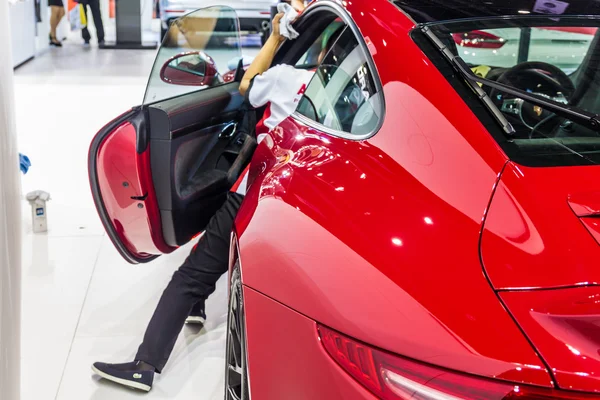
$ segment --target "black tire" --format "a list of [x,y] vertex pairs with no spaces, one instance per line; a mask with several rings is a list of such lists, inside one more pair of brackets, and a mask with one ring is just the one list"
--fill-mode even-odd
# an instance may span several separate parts
[[239,266],[239,262],[235,264],[230,281],[230,290],[228,316],[226,350],[225,381],[225,400],[249,400],[247,361],[246,333],[245,324],[245,313],[241,277]]

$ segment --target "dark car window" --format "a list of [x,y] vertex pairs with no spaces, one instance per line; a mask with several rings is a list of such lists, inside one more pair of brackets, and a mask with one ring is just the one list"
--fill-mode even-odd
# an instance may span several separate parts
[[295,65],[296,68],[307,69],[315,69],[319,64],[320,59],[328,50],[328,44],[330,40],[335,39],[335,33],[346,25],[341,18],[337,18],[329,24],[309,48],[302,56]]
[[[461,57],[475,74],[486,79],[507,85],[568,107],[576,107],[592,114],[600,114],[600,59],[599,32],[600,20],[574,16],[558,18],[534,17],[525,18],[478,20],[466,20],[429,25],[432,31],[457,56]],[[498,124],[486,124],[488,128],[511,159],[521,164],[531,166],[556,166],[600,164],[600,132],[513,95],[491,87],[483,83],[481,87],[514,130],[512,134],[498,133]],[[487,109],[481,107],[473,90],[456,90],[485,124]],[[447,68],[449,62],[443,57],[446,66],[439,69],[455,87],[465,85],[452,68]],[[435,60],[442,53],[426,39],[419,40],[413,35],[417,43]]]
[[372,133],[378,125],[382,114],[382,102],[380,93],[377,91],[373,75],[369,67],[366,56],[351,29],[345,29],[339,36],[319,65],[299,104],[297,112],[323,125],[328,128],[358,136],[363,136]]

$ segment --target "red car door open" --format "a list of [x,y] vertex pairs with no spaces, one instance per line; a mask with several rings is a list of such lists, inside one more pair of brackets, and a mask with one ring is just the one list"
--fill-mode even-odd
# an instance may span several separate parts
[[248,163],[255,145],[255,139],[237,132],[236,125],[243,100],[238,91],[239,79],[224,79],[232,60],[241,57],[238,19],[233,9],[225,7],[211,7],[196,11],[175,22],[159,51],[149,80],[143,105],[134,108],[115,119],[98,132],[91,144],[89,155],[89,177],[94,201],[106,231],[121,255],[131,263],[148,262],[160,255],[171,252],[200,233],[224,201],[228,192]]

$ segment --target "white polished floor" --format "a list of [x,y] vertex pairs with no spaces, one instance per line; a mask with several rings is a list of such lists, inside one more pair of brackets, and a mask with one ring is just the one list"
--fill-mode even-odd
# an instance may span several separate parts
[[207,305],[208,323],[201,332],[185,327],[180,336],[173,355],[163,374],[157,377],[153,390],[147,396],[92,377],[90,366],[95,361],[122,362],[131,360],[142,338],[146,326],[161,293],[173,272],[186,256],[187,247],[148,265],[132,266],[121,259],[104,232],[93,205],[87,178],[87,150],[93,135],[107,122],[141,101],[154,56],[153,51],[135,51],[84,49],[77,40],[53,50],[16,70],[16,108],[20,151],[29,156],[33,164],[28,174],[22,178],[23,193],[39,189],[49,191],[53,199],[48,204],[49,233],[35,236],[31,231],[29,205],[23,200],[23,216],[22,400],[121,400],[138,398],[195,400],[223,398],[223,381],[226,308],[226,290],[223,278]]

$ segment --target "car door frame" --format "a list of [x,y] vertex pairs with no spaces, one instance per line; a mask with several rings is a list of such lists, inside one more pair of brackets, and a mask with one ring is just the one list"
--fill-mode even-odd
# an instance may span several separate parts
[[[381,114],[379,118],[378,124],[369,134],[359,135],[329,128],[296,112],[293,113],[291,117],[307,125],[336,137],[341,137],[350,140],[365,140],[375,135],[381,128],[385,119],[386,110],[385,105],[386,105],[383,88],[381,81],[380,74],[373,58],[374,45],[367,39],[363,36],[357,25],[349,14],[342,6],[331,0],[322,0],[310,6],[302,13],[298,22],[297,29],[301,31],[305,25],[313,29],[315,28],[311,25],[310,17],[315,14],[326,12],[333,14],[342,19],[346,26],[346,29],[350,29],[357,41],[359,46],[364,53],[370,71],[373,77],[375,86],[377,91],[381,97]],[[301,36],[294,41],[286,41],[279,50],[272,65],[276,65],[281,63],[288,64],[294,64],[303,54],[301,49],[306,42],[310,42],[311,37]],[[326,27],[327,23],[321,22]],[[326,21],[329,19],[320,17]]]

